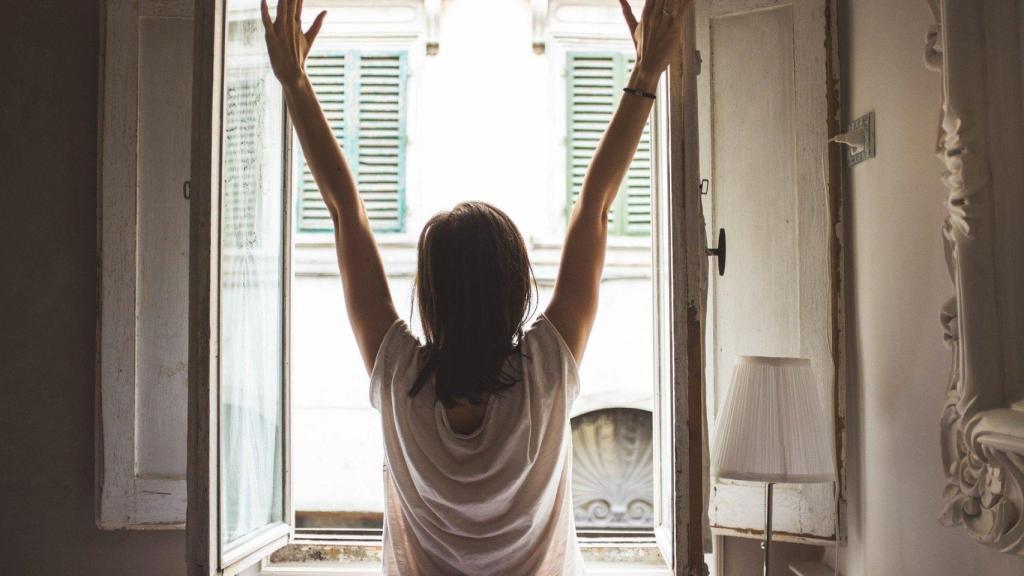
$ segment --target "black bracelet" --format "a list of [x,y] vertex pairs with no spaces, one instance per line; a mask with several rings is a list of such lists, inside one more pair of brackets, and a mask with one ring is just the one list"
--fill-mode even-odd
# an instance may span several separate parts
[[655,100],[656,98],[655,94],[647,92],[637,89],[628,87],[624,87],[623,92],[637,96],[645,97],[650,99]]

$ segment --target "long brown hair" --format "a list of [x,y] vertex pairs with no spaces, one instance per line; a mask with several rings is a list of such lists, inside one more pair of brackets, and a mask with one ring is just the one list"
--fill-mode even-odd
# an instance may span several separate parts
[[430,376],[434,377],[436,399],[447,407],[454,407],[460,399],[476,404],[518,383],[519,376],[509,358],[521,352],[524,323],[534,304],[535,283],[525,244],[519,230],[504,212],[484,202],[464,202],[447,211],[436,214],[425,225],[419,237],[415,292],[425,338],[423,367],[409,393],[413,397],[422,389]]

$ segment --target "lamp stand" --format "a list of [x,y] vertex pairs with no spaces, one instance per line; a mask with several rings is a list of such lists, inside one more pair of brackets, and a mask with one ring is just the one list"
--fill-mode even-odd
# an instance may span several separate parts
[[765,518],[764,539],[762,545],[764,552],[764,576],[769,576],[770,566],[771,532],[772,534],[772,517],[773,489],[774,483],[767,481],[765,491]]

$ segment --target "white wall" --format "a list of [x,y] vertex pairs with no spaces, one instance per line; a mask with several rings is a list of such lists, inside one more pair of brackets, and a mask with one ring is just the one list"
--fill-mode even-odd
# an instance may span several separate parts
[[944,189],[939,180],[943,168],[933,154],[940,98],[940,75],[925,70],[922,60],[925,33],[932,19],[925,0],[841,0],[840,22],[846,38],[842,38],[846,118],[851,119],[871,110],[876,111],[877,157],[851,169],[847,199],[848,236],[851,240],[848,263],[850,358],[849,413],[849,545],[840,552],[842,572],[848,576],[921,575],[933,576],[1018,575],[1024,572],[1024,558],[1000,554],[971,540],[961,529],[942,528],[938,522],[944,485],[939,448],[939,421],[950,362],[950,352],[943,346],[938,318],[940,304],[953,293],[943,258],[939,229],[944,216]]

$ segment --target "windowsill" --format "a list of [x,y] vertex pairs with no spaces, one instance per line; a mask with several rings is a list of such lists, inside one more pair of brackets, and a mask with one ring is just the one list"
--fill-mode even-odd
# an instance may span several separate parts
[[[305,536],[300,534],[293,543],[275,553],[271,561],[263,563],[260,574],[267,576],[358,576],[381,575],[381,543],[378,536],[340,539],[335,540],[331,537]],[[646,533],[611,536],[587,536],[580,533],[578,537],[586,568],[587,574],[614,574],[620,576],[645,575],[670,575],[671,571],[665,564],[652,534]]]
[[[608,237],[608,247],[612,249],[649,251],[651,247],[651,235],[610,235]],[[418,233],[400,232],[402,233],[376,233],[375,238],[378,246],[382,248],[416,248],[418,241]],[[299,232],[295,234],[295,244],[297,249],[308,248],[334,248],[334,236],[329,232]],[[552,235],[544,236],[530,236],[525,239],[529,250],[536,250],[561,249],[565,237]]]
[[[651,278],[651,240],[649,236],[609,236],[603,280],[647,280]],[[338,271],[333,235],[327,233],[303,233],[296,235],[293,268],[297,276],[338,276]],[[389,277],[396,278],[410,278],[415,274],[417,237],[405,233],[377,235],[377,243]],[[561,254],[562,239],[557,237],[529,237],[527,245],[537,281],[542,287],[553,284]]]

